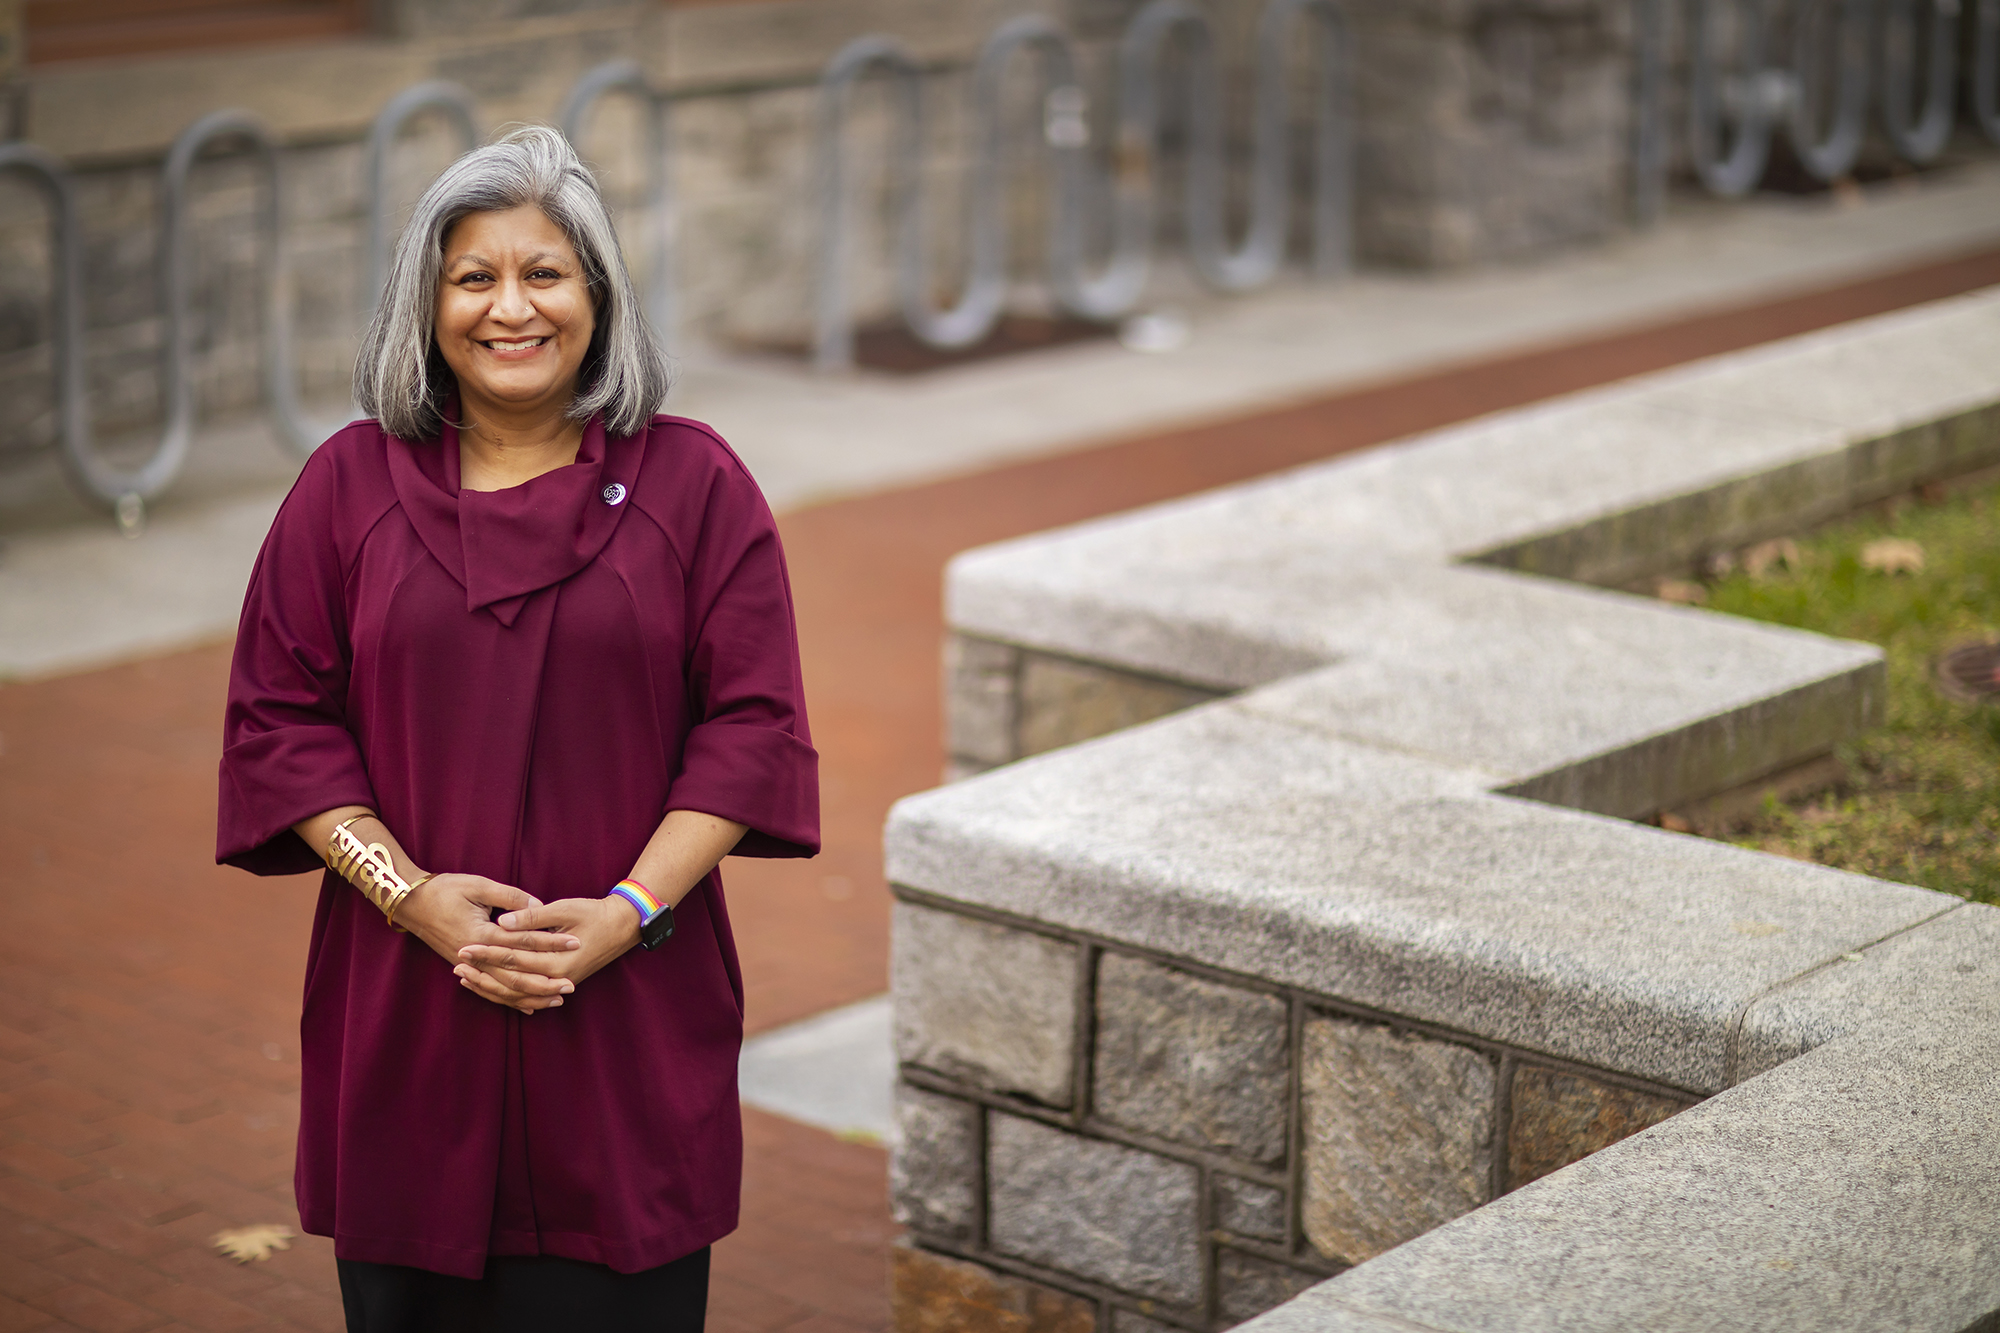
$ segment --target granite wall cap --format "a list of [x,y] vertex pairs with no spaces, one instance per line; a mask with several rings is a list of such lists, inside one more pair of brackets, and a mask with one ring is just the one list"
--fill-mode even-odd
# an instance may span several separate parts
[[2000,1227],[1994,1227],[1994,1181],[2000,1178],[2000,1028],[1956,1023],[1925,1031],[1858,1034],[1837,1040],[1347,1272],[1246,1329],[1259,1333],[1341,1328],[1351,1310],[1449,1333],[1523,1333],[1559,1328],[1584,1333],[1711,1333],[1718,1329],[1813,1329],[1817,1333],[1958,1333],[2000,1307]]
[[1777,985],[1957,905],[1953,898],[1606,818],[1484,793],[1482,775],[1360,745],[1259,714],[1252,699],[1224,701],[903,800],[892,811],[886,842],[888,876],[906,887],[1317,992],[1525,1048],[1706,1093],[1726,1085],[1729,1032],[1745,1006]]
[[1751,1004],[1742,1023],[1734,1075],[1740,1080],[1760,1074],[1836,1038],[1860,1031],[1908,1031],[1939,1023],[2000,1024],[2000,908],[1970,902],[1863,949],[1846,953],[1807,975],[1775,988]]

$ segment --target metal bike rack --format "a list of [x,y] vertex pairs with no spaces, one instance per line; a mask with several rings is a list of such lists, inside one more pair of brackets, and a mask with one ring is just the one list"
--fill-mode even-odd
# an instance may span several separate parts
[[37,146],[23,142],[0,142],[0,175],[19,175],[33,182],[43,193],[49,217],[53,268],[51,290],[53,316],[56,404],[61,460],[74,485],[89,492],[89,483],[77,468],[78,460],[91,457],[88,438],[85,364],[82,327],[83,293],[81,243],[74,192],[62,161]]
[[423,114],[440,113],[457,134],[463,155],[481,142],[476,104],[471,94],[459,84],[440,79],[413,85],[390,100],[372,121],[366,145],[366,178],[369,192],[368,231],[366,246],[366,308],[374,310],[386,285],[392,232],[389,173],[389,154],[406,125]]
[[125,529],[135,532],[144,518],[144,502],[160,493],[181,470],[192,442],[196,409],[189,343],[189,277],[185,245],[190,171],[204,148],[215,141],[236,140],[246,144],[263,168],[266,189],[257,222],[267,270],[261,332],[266,404],[283,442],[302,457],[316,447],[324,433],[302,419],[290,361],[289,315],[282,248],[282,205],[276,145],[262,121],[245,112],[225,109],[199,119],[174,142],[163,169],[160,274],[166,334],[163,350],[167,423],[144,462],[124,468],[100,456],[92,436],[84,380],[81,272],[75,210],[66,174],[53,158],[21,145],[6,145],[4,162],[42,178],[53,199],[58,258],[57,371],[61,458],[79,490],[112,509]]
[[[1803,168],[1817,180],[1829,183],[1852,170],[1865,140],[1871,91],[1872,0],[1801,0],[1794,17],[1793,65],[1791,70],[1788,127],[1791,145]],[[1819,130],[1812,91],[1818,84],[1818,39],[1824,39],[1821,24],[1832,28],[1833,117],[1823,133]]]
[[673,265],[675,224],[671,176],[670,100],[652,88],[639,65],[632,61],[610,61],[593,68],[579,78],[558,112],[557,125],[573,145],[578,144],[583,126],[598,100],[614,92],[638,99],[645,111],[646,206],[652,216],[647,245],[649,279],[642,301],[660,339],[672,346],[676,313]]
[[[1207,282],[1225,291],[1243,291],[1262,286],[1275,277],[1284,260],[1291,202],[1289,117],[1284,80],[1293,26],[1302,19],[1312,22],[1320,63],[1316,109],[1317,154],[1313,220],[1314,269],[1320,276],[1337,276],[1350,266],[1346,45],[1340,12],[1327,0],[1271,0],[1260,17],[1257,46],[1250,220],[1243,246],[1230,250],[1225,236],[1226,170],[1221,84],[1212,32],[1198,11],[1181,27],[1195,39],[1193,118],[1195,136],[1187,180],[1190,252],[1198,270]],[[1186,0],[1154,0],[1155,4],[1187,8]]]
[[[1884,0],[1885,67],[1882,106],[1884,128],[1899,153],[1912,163],[1923,164],[1935,160],[1948,143],[1955,124],[1960,0]],[[1924,64],[1927,75],[1921,109],[1914,106],[1919,63]],[[1929,10],[1928,43],[1919,44],[1919,8]],[[1887,56],[1898,47],[1885,39],[1891,30],[1903,33],[1900,49],[1901,61]],[[1927,46],[1927,59],[1920,59],[1920,46]]]
[[1978,123],[1991,142],[2000,145],[2000,0],[1979,0],[1976,16],[1976,37],[1971,73],[1974,115]]
[[[1059,307],[1084,319],[1115,320],[1139,307],[1151,277],[1161,212],[1164,104],[1170,91],[1185,101],[1188,135],[1181,204],[1189,263],[1207,284],[1231,292],[1268,284],[1284,265],[1297,192],[1289,79],[1303,24],[1313,45],[1310,262],[1316,276],[1337,276],[1352,262],[1351,44],[1337,0],[1269,0],[1256,28],[1247,214],[1240,241],[1227,223],[1228,141],[1215,34],[1197,0],[1149,0],[1126,27],[1115,52],[1111,142],[1095,145],[1077,48],[1060,26],[1037,14],[1006,22],[984,43],[971,68],[972,153],[966,188],[965,263],[955,300],[937,301],[931,213],[919,175],[925,147],[925,70],[890,37],[864,37],[842,48],[819,77],[814,197],[821,226],[813,305],[815,366],[851,366],[847,110],[857,83],[884,80],[891,102],[890,182],[896,301],[914,335],[934,347],[963,347],[986,337],[1003,313],[1009,276],[1005,78],[1018,60],[1033,60],[1042,110],[1040,164],[1048,182],[1045,279]],[[1734,198],[1758,187],[1781,124],[1806,171],[1824,181],[1851,172],[1878,103],[1891,145],[1912,163],[1935,160],[1954,131],[1960,0],[1791,0],[1790,56],[1782,67],[1771,63],[1773,0],[1635,0],[1633,218],[1645,226],[1663,211],[1669,155],[1669,18],[1687,14],[1689,160],[1710,192]],[[286,449],[308,454],[324,432],[302,417],[292,368],[277,145],[258,119],[226,110],[200,119],[173,144],[163,169],[160,259],[166,426],[143,462],[125,466],[106,459],[93,440],[88,411],[81,244],[75,195],[64,163],[27,143],[0,143],[0,173],[30,179],[46,197],[53,245],[54,359],[59,455],[76,487],[133,526],[186,462],[195,425],[187,235],[189,172],[208,145],[235,141],[254,155],[265,179],[256,232],[264,258],[260,336],[264,399]],[[671,102],[631,60],[595,66],[572,86],[555,119],[574,143],[604,96],[633,96],[645,108],[646,312],[665,338],[676,324],[676,238]],[[372,306],[384,286],[393,236],[388,160],[403,131],[418,116],[440,114],[465,150],[481,139],[475,99],[456,83],[430,81],[405,90],[381,109],[366,136],[366,296]],[[1987,137],[2000,145],[2000,0],[1976,0],[1967,78],[1973,115]],[[1716,39],[1724,16],[1737,22],[1737,57],[1727,70]]]
[[[1767,164],[1775,120],[1777,84],[1765,60],[1769,20],[1766,0],[1744,0],[1736,7],[1740,18],[1740,68],[1731,84],[1720,71],[1715,46],[1715,0],[1690,0],[1689,67],[1689,152],[1698,177],[1713,194],[1731,198],[1745,196],[1759,184]],[[1725,150],[1725,122],[1733,118],[1735,133]]]
[[1231,251],[1225,239],[1225,145],[1220,83],[1211,28],[1204,13],[1187,0],[1153,0],[1134,17],[1121,41],[1118,58],[1119,122],[1112,189],[1116,193],[1112,253],[1100,277],[1076,280],[1065,304],[1085,317],[1116,318],[1137,306],[1149,276],[1157,210],[1154,163],[1159,152],[1161,72],[1167,44],[1178,36],[1190,51],[1190,111],[1194,131],[1185,183],[1190,257],[1202,279],[1225,291],[1244,291],[1269,283],[1283,262],[1291,206],[1290,137],[1285,75],[1292,29],[1301,20],[1313,22],[1319,66],[1315,114],[1314,193],[1312,203],[1313,270],[1319,277],[1337,277],[1351,267],[1351,129],[1348,112],[1348,51],[1340,13],[1328,0],[1272,0],[1261,17],[1257,34],[1249,226],[1243,246]]
[[1061,286],[1064,250],[1073,250],[1075,191],[1076,156],[1088,134],[1080,119],[1084,93],[1077,81],[1074,55],[1066,35],[1048,19],[1030,14],[1004,23],[982,47],[973,70],[973,101],[976,138],[967,211],[969,222],[969,270],[958,301],[944,310],[932,306],[929,220],[925,193],[916,179],[915,156],[906,158],[902,175],[905,215],[897,286],[904,317],[919,339],[940,348],[966,347],[986,337],[1003,313],[1007,288],[1007,218],[1001,192],[1005,141],[1001,99],[1003,75],[1017,54],[1036,56],[1044,88],[1044,147],[1055,173],[1049,221],[1051,282]]
[[[1798,0],[1791,6],[1792,50],[1788,69],[1773,67],[1766,59],[1772,16],[1770,0],[1688,0],[1688,151],[1696,175],[1711,193],[1728,198],[1747,194],[1762,181],[1776,125],[1783,121],[1796,156],[1809,175],[1828,183],[1851,172],[1867,139],[1871,103],[1879,103],[1885,136],[1899,157],[1919,166],[1936,160],[1948,144],[1956,124],[1961,0]],[[1664,197],[1667,153],[1662,113],[1666,92],[1666,16],[1670,0],[1637,0],[1635,106],[1634,216],[1643,224],[1658,217]],[[2000,145],[2000,0],[1976,0],[1975,44],[1967,67],[1974,117],[1990,139]],[[1715,45],[1718,12],[1726,9],[1737,20],[1740,50],[1736,68],[1725,75]]]
[[[921,149],[920,71],[916,61],[900,43],[886,37],[866,36],[847,43],[830,61],[820,78],[815,131],[815,156],[818,166],[816,193],[820,223],[814,310],[814,365],[822,371],[849,367],[853,360],[853,330],[846,283],[847,228],[845,134],[846,109],[854,86],[869,75],[886,76],[895,102],[897,134],[893,162],[913,164]],[[898,181],[899,192],[919,189],[915,181]],[[910,224],[912,209],[899,209],[905,228]]]
[[[1219,69],[1209,20],[1188,0],[1151,0],[1129,24],[1118,49],[1118,125],[1115,156],[1106,182],[1091,167],[1086,97],[1070,37],[1048,19],[1029,15],[1003,24],[983,46],[973,68],[973,152],[968,189],[968,268],[958,301],[943,310],[933,306],[929,217],[919,178],[924,118],[922,75],[910,53],[888,37],[864,37],[841,49],[821,76],[817,130],[821,232],[815,317],[815,365],[824,370],[852,365],[852,330],[845,274],[848,243],[844,127],[853,87],[864,78],[881,75],[890,85],[893,113],[891,164],[898,295],[905,319],[918,338],[935,347],[962,347],[983,339],[1002,313],[1007,283],[1006,217],[999,198],[1005,146],[999,86],[1011,61],[1026,52],[1037,57],[1043,108],[1043,142],[1051,183],[1047,249],[1050,287],[1062,308],[1083,318],[1112,319],[1132,311],[1149,281],[1156,230],[1162,72],[1167,45],[1179,38],[1191,55],[1188,90],[1192,126],[1185,200],[1190,258],[1202,279],[1225,291],[1245,291],[1272,281],[1284,261],[1292,200],[1290,125],[1284,76],[1297,23],[1312,23],[1320,65],[1314,108],[1313,269],[1321,277],[1342,274],[1351,264],[1351,166],[1346,36],[1332,0],[1271,0],[1258,29],[1250,214],[1244,241],[1232,249],[1226,235],[1226,151]],[[1087,275],[1084,238],[1091,208],[1109,199],[1112,246],[1099,274]]]
[[1664,212],[1669,156],[1665,106],[1667,82],[1666,42],[1667,0],[1634,0],[1634,56],[1632,170],[1632,213],[1634,225],[1646,229],[1656,224]]

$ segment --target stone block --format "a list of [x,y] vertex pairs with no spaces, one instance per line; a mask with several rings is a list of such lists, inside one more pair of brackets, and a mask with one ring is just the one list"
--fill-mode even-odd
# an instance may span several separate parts
[[1097,1333],[1096,1303],[970,1262],[918,1249],[902,1241],[891,1249],[891,1308],[893,1333]]
[[1284,1242],[1287,1232],[1287,1204],[1284,1190],[1217,1172],[1212,1178],[1213,1214],[1216,1225],[1222,1229],[1242,1236],[1274,1242]]
[[896,1114],[899,1138],[890,1159],[890,1193],[894,1220],[918,1232],[959,1241],[971,1240],[976,1232],[981,1170],[979,1109],[976,1105],[902,1084],[896,1091]]
[[1286,1149],[1288,1056],[1287,1005],[1279,997],[1218,984],[1129,955],[1107,952],[1100,957],[1096,985],[1093,1108],[1098,1115],[1137,1131],[1265,1163],[1281,1162]]
[[950,634],[946,638],[944,686],[947,752],[960,764],[990,767],[1019,758],[1016,740],[1017,689],[1020,672],[1021,651],[1011,645],[960,634]]
[[896,1052],[900,1061],[932,1069],[994,1091],[1023,1094],[1053,1106],[1068,1106],[1072,1098],[1079,950],[1063,941],[900,902],[893,911],[891,968]]
[[1282,1304],[1325,1279],[1321,1276],[1225,1247],[1218,1251],[1216,1264],[1217,1308],[1220,1314],[1231,1321],[1246,1320]]
[[1142,1296],[1189,1306],[1200,1298],[1202,1283],[1202,1258],[1198,1208],[1199,1173],[1195,1167],[1122,1145],[1090,1139],[1016,1116],[994,1113],[989,1116],[988,1177],[989,1242],[995,1250]]
[[1356,1265],[1480,1206],[1489,1198],[1495,1077],[1489,1057],[1466,1047],[1343,1019],[1315,1018],[1306,1026],[1303,1077],[1305,1144],[1303,1217],[1306,1236],[1323,1256]]
[[1524,1064],[1515,1066],[1510,1097],[1507,1183],[1516,1189],[1685,1110],[1686,1102],[1623,1088],[1555,1070]]
[[1214,691],[1037,653],[1025,653],[1020,670],[1018,738],[1020,756],[1036,754],[1130,727],[1218,697]]

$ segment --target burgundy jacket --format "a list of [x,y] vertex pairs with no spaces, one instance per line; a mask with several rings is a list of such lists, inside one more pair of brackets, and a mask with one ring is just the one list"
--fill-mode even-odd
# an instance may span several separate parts
[[[545,899],[602,894],[629,870],[667,809],[697,809],[748,825],[737,855],[810,857],[818,848],[817,758],[809,738],[787,572],[772,515],[740,460],[704,425],[661,415],[638,437],[610,439],[593,420],[574,464],[501,492],[460,491],[456,431],[415,444],[390,437],[372,420],[350,424],[314,453],[275,520],[250,580],[231,669],[221,773],[217,860],[267,875],[322,868],[290,825],[341,804],[375,808],[421,867],[486,875]],[[723,1237],[737,1224],[742,1137],[736,1088],[743,994],[719,876],[712,874],[676,908],[677,934],[656,952],[632,951],[583,983],[562,1007],[526,1018],[462,990],[447,963],[414,937],[393,931],[355,888],[324,875],[305,976],[297,1198],[305,1230],[334,1237],[338,1256],[478,1277],[488,1255],[558,1255],[633,1272],[669,1262]]]

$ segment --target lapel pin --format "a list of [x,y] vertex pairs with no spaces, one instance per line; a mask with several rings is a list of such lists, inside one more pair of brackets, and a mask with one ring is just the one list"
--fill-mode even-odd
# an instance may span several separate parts
[[627,495],[627,488],[621,483],[614,482],[605,486],[601,494],[604,501],[607,505],[615,506],[623,502]]

